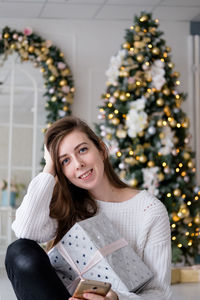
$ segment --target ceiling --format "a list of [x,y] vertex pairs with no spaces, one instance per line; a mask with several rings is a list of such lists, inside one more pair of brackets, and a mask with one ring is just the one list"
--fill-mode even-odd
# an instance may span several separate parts
[[22,18],[50,19],[83,20],[132,20],[134,15],[142,11],[153,12],[154,16],[161,20],[174,21],[200,21],[200,0],[0,0],[0,18]]

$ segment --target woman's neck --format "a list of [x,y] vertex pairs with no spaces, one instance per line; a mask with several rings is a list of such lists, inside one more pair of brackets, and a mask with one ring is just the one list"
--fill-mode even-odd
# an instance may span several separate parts
[[105,181],[104,179],[104,184],[94,191],[91,191],[91,195],[94,199],[106,202],[123,202],[129,199],[134,196],[139,192],[129,187],[122,188],[118,187],[112,186],[110,182],[109,182],[107,178]]

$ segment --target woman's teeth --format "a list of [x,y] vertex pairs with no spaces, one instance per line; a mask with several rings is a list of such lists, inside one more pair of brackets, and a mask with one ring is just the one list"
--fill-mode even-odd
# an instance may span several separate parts
[[88,171],[87,173],[85,173],[81,176],[79,177],[82,179],[86,178],[88,176],[92,173],[92,170]]

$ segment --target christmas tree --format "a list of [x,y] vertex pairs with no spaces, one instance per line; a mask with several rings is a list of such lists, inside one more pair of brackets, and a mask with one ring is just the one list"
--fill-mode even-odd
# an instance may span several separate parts
[[190,146],[189,119],[181,108],[182,101],[186,99],[186,95],[179,90],[180,81],[178,79],[180,74],[176,71],[170,55],[171,50],[162,37],[163,33],[159,29],[159,20],[151,18],[153,14],[142,12],[140,16],[135,16],[134,25],[126,30],[125,40],[117,54],[111,58],[110,65],[106,73],[107,77],[107,85],[106,92],[102,96],[102,104],[99,108],[99,122],[96,126],[97,133],[101,136],[110,149],[111,162],[123,181],[135,188],[146,189],[160,199],[167,208],[171,224],[172,242],[172,259],[174,263],[182,261],[186,264],[190,264],[198,253],[200,235],[199,231],[200,221],[200,190],[195,181],[195,172],[194,155]]

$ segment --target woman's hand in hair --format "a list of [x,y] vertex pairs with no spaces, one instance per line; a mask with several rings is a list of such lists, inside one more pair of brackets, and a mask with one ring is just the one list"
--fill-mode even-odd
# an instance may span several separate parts
[[53,161],[49,152],[46,147],[46,145],[44,145],[44,155],[45,165],[43,169],[43,172],[53,174],[51,175],[55,176],[55,170]]

